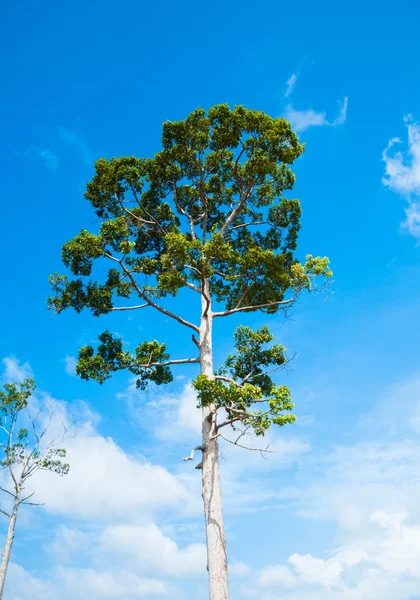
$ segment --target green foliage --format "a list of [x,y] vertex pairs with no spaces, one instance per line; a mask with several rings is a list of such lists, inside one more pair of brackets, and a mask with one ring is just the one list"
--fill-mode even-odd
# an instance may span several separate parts
[[[169,312],[160,302],[186,287],[221,305],[216,316],[261,310],[270,314],[289,309],[303,290],[313,290],[315,278],[328,278],[332,275],[327,258],[308,255],[302,262],[295,254],[300,227],[301,209],[299,199],[285,197],[296,181],[290,165],[305,151],[287,120],[237,106],[231,109],[226,104],[192,111],[183,121],[163,123],[162,149],[151,158],[123,157],[97,160],[93,178],[87,185],[85,195],[101,224],[93,232],[83,230],[63,246],[62,259],[70,274],[54,274],[50,277],[53,293],[48,306],[57,312],[72,308],[79,312],[86,308],[97,316],[121,309],[132,309],[123,300],[134,297],[134,308],[150,306],[198,331],[198,327]],[[256,331],[240,326],[235,335],[236,354],[229,357],[214,379],[200,375],[194,382],[201,406],[211,404],[227,410],[231,424],[240,421],[261,436],[272,423],[283,425],[294,420],[288,387],[274,385],[269,370],[282,368],[286,360],[284,348],[276,344],[266,348],[273,338],[266,327]],[[173,380],[164,343],[144,342],[132,352],[124,351],[121,340],[106,331],[100,336],[97,348],[86,346],[80,350],[76,372],[84,379],[94,379],[102,384],[114,371],[127,370],[136,375],[138,388],[144,389],[150,380],[159,385]]]
[[[68,474],[69,465],[61,460],[66,457],[66,450],[50,444],[43,451],[40,446],[43,436],[46,432],[46,428],[40,436],[36,432],[36,418],[31,418],[27,411],[29,399],[36,387],[32,379],[26,378],[23,383],[6,383],[0,393],[0,425],[4,440],[1,445],[5,456],[0,462],[0,468],[9,468],[12,472],[15,465],[20,465],[20,472],[17,479],[15,475],[14,481],[21,480],[21,485],[37,470],[45,470],[52,471],[60,475]],[[14,437],[14,433],[20,416],[31,421],[31,429],[34,433],[34,439],[31,439],[30,433],[26,427],[20,427]],[[28,413],[23,415],[24,411]]]
[[23,383],[6,383],[4,386],[3,391],[0,391],[0,424],[3,424],[4,419],[6,419],[15,415],[24,408],[26,408],[28,399],[36,388],[35,383],[32,379],[26,378]]
[[[120,303],[119,299],[135,295],[144,300],[174,295],[185,286],[201,286],[204,277],[209,279],[210,293],[229,310],[240,305],[252,308],[277,302],[264,310],[277,312],[287,292],[297,293],[311,287],[311,278],[319,275],[330,276],[327,259],[309,257],[304,265],[294,256],[300,224],[301,208],[298,200],[285,198],[283,192],[292,189],[295,179],[290,166],[305,149],[284,118],[272,118],[261,112],[238,106],[231,111],[227,105],[217,105],[207,111],[196,109],[184,121],[163,123],[162,150],[152,158],[124,157],[98,160],[95,165],[95,174],[85,194],[102,223],[96,234],[84,230],[63,246],[62,261],[74,277],[57,274],[51,276],[53,295],[49,300],[50,307],[59,312],[71,306],[78,312],[87,307],[96,316],[107,313]],[[104,261],[113,262],[104,279],[102,266],[95,270],[94,265]]]
[[126,369],[138,377],[135,385],[142,390],[146,389],[147,383],[151,381],[159,385],[169,383],[173,380],[169,366],[162,364],[169,359],[169,355],[166,351],[166,344],[160,344],[156,341],[143,342],[135,348],[134,353],[123,351],[123,344],[121,339],[106,331],[99,336],[99,343],[96,353],[92,346],[81,347],[76,368],[77,375],[86,380],[92,379],[96,380],[101,384],[110,377],[113,372]]
[[[199,407],[213,405],[218,409],[225,409],[229,417],[226,424],[242,423],[247,428],[253,430],[256,435],[264,435],[272,423],[282,426],[295,421],[295,416],[289,413],[294,407],[288,387],[283,385],[278,386],[274,384],[270,374],[282,367],[286,361],[285,348],[277,343],[266,349],[266,345],[274,339],[266,326],[255,331],[245,326],[239,326],[234,335],[236,352],[228,357],[213,379],[205,375],[199,375],[192,384],[198,393]],[[256,404],[261,404],[261,408],[254,410]]]

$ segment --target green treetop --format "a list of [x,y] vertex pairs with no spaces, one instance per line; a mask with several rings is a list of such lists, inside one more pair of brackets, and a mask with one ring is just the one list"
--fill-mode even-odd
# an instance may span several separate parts
[[[72,306],[77,312],[88,307],[95,316],[117,311],[152,307],[200,334],[200,327],[167,309],[165,299],[185,287],[216,302],[221,308],[212,318],[223,317],[239,312],[263,311],[270,314],[290,308],[302,290],[311,288],[313,277],[331,275],[327,258],[308,257],[303,265],[295,255],[301,212],[299,200],[284,198],[284,191],[292,189],[295,179],[290,166],[304,150],[287,121],[239,106],[231,110],[225,105],[218,105],[206,112],[201,109],[194,110],[183,122],[164,122],[162,140],[163,149],[152,158],[127,157],[97,160],[96,172],[85,193],[101,222],[98,232],[83,231],[63,246],[63,262],[75,277],[53,274],[51,280],[55,295],[49,299],[50,306],[58,312]],[[141,343],[132,354],[124,350],[121,340],[104,331],[96,352],[90,345],[80,350],[77,374],[86,379],[93,378],[102,383],[114,370],[127,369],[138,376],[138,386],[143,388],[149,379],[160,385],[172,381],[170,365],[179,362],[199,362],[199,358],[171,360],[164,345],[155,341]],[[219,396],[218,406],[230,406],[219,395],[232,394],[232,387],[238,383],[236,394],[268,398],[276,415],[274,403],[288,411],[293,404],[277,396],[273,382],[266,376],[262,387],[252,370],[241,374],[235,384],[219,377],[210,387],[201,376],[195,385],[201,401],[211,390]],[[271,338],[266,330],[259,332],[241,329],[237,334],[239,355],[245,353],[245,343],[267,343]],[[256,354],[252,369],[284,362],[284,356],[276,345],[272,350]],[[108,262],[107,274],[101,281],[92,275],[95,261]],[[126,306],[121,301],[133,297],[141,301],[138,305]],[[228,360],[232,380],[239,374]],[[276,416],[274,421],[280,425],[288,421]],[[241,383],[241,377],[247,377],[248,383]]]

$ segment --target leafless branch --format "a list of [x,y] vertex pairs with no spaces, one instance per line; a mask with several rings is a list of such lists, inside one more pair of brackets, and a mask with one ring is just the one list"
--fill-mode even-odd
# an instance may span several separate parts
[[150,306],[150,304],[148,303],[143,303],[145,304],[140,305],[125,307],[114,307],[110,309],[109,308],[109,312],[114,311],[124,311],[140,309]]
[[32,497],[34,496],[35,492],[33,492],[27,496],[26,497],[21,499],[19,502],[19,504],[23,504],[24,503]]
[[264,304],[247,306],[243,307],[239,307],[221,312],[217,312],[213,313],[213,318],[219,317],[223,317],[240,312],[274,307],[277,306],[283,306],[288,307],[294,303],[300,290],[297,290],[291,299],[286,300],[267,303]]
[[4,492],[5,493],[9,494],[9,495],[14,498],[17,496],[8,490],[0,486],[0,490]]
[[268,449],[269,445],[264,449],[260,448],[254,448],[248,447],[238,443],[238,440],[243,436],[241,435],[236,441],[232,441],[227,438],[220,433],[216,434],[227,442],[231,444],[247,450],[260,452],[263,456],[264,453],[277,453],[277,451],[273,451]]
[[230,228],[232,230],[236,230],[241,228],[246,227],[257,225],[261,225],[268,224],[268,222],[266,221],[252,221],[254,222],[250,222],[237,225]]
[[191,452],[191,453],[189,456],[182,459],[184,461],[189,461],[194,459],[195,452],[198,451],[203,451],[203,446],[202,445],[195,447]]

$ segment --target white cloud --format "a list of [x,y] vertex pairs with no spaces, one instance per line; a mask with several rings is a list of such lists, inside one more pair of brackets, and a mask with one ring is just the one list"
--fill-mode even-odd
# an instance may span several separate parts
[[161,417],[161,423],[155,430],[155,435],[160,438],[174,441],[194,439],[200,440],[202,424],[201,421],[201,411],[197,407],[197,394],[189,382],[185,384],[180,393],[172,395],[167,395],[162,399],[154,402],[153,405],[160,413]]
[[345,97],[338,116],[333,121],[327,120],[325,112],[317,112],[312,109],[304,110],[297,110],[290,104],[286,107],[285,118],[290,121],[294,129],[299,132],[303,131],[313,126],[327,126],[336,127],[345,123],[347,117],[348,97]]
[[204,575],[206,566],[206,548],[204,544],[191,544],[181,550],[173,540],[163,534],[161,530],[154,524],[143,526],[121,525],[109,526],[103,533],[101,537],[101,550],[109,553],[109,557],[120,556],[126,566],[139,572],[167,577],[181,577],[196,575]]
[[88,598],[92,600],[129,600],[161,598],[169,591],[165,583],[159,580],[140,577],[125,569],[107,569],[102,571],[86,568],[56,567],[49,574],[48,578],[34,576],[20,566],[12,563],[10,566],[6,583],[6,597],[10,600],[84,600]]
[[60,525],[56,531],[54,539],[44,546],[44,549],[50,554],[50,558],[56,563],[65,564],[71,563],[76,556],[85,555],[89,552],[93,542],[92,537],[89,533],[63,525]]
[[11,383],[18,382],[22,382],[26,378],[32,378],[33,374],[32,370],[28,362],[21,364],[14,356],[10,356],[2,359],[2,363],[5,368],[4,372],[2,376],[3,381]]
[[239,561],[233,561],[233,562],[229,564],[229,572],[230,574],[235,576],[242,577],[248,574],[249,574],[250,570],[248,566],[243,562]]
[[65,372],[70,376],[75,376],[76,374],[75,370],[77,362],[77,358],[73,356],[66,356],[64,360],[65,364]]
[[69,474],[58,481],[49,473],[37,473],[34,483],[39,501],[45,502],[47,512],[81,518],[104,520],[117,517],[134,521],[164,508],[174,510],[199,511],[199,498],[194,498],[179,479],[163,467],[151,463],[140,457],[132,457],[127,454],[110,438],[105,438],[87,428],[79,430],[76,437],[66,441],[67,459],[71,467]]
[[398,143],[402,143],[399,138],[392,138],[383,152],[382,157],[385,164],[385,174],[382,180],[383,184],[392,190],[406,197],[409,205],[405,208],[406,218],[402,225],[403,229],[416,238],[420,238],[420,201],[412,197],[420,196],[420,125],[412,119],[411,114],[404,119],[406,124],[408,135],[408,146],[405,152],[396,152],[391,155],[390,150]]
[[[344,545],[329,558],[317,558],[310,555],[292,554],[288,560],[290,567],[282,564],[263,568],[257,580],[258,588],[254,588],[252,596],[267,599],[280,597],[285,600],[304,600],[309,596],[315,600],[359,600],[360,598],[372,600],[379,598],[383,600],[410,600],[420,587],[420,527],[406,524],[406,516],[400,513],[393,514],[377,510],[369,516],[368,531],[373,526],[374,532],[361,535]],[[266,595],[263,590],[269,590]]]
[[193,389],[190,382],[185,383],[178,392],[169,392],[165,390],[150,393],[148,402],[144,405],[145,394],[136,389],[134,377],[125,392],[117,395],[126,402],[132,416],[139,425],[151,429],[158,439],[172,443],[189,443],[201,440],[201,412],[197,407],[197,398],[196,393]]
[[290,96],[293,92],[296,84],[298,75],[297,73],[293,73],[289,79],[288,78],[286,90],[284,96],[286,97]]
[[[71,466],[69,474],[60,478],[54,474],[43,471],[36,472],[29,483],[36,492],[37,502],[45,502],[45,510],[49,513],[100,521],[113,518],[129,519],[133,522],[162,509],[179,510],[185,514],[201,512],[201,499],[189,490],[179,476],[171,474],[166,468],[152,463],[141,456],[130,456],[111,438],[101,436],[96,429],[100,419],[82,401],[72,405],[55,400],[45,393],[37,392],[29,402],[34,414],[42,407],[46,407],[39,417],[40,425],[53,413],[53,417],[49,425],[47,441],[62,435],[63,425],[78,433],[62,442],[67,451],[67,460]],[[15,357],[6,357],[3,361],[5,368],[3,380],[21,380],[32,373],[29,363],[20,364]]]
[[292,574],[289,568],[283,565],[277,565],[275,566],[268,566],[263,568],[259,576],[258,581],[259,585],[264,588],[270,588],[279,586],[285,589],[290,589],[295,587],[298,585],[296,576]]
[[420,509],[418,502],[420,491],[420,443],[417,436],[418,426],[420,380],[416,374],[412,379],[391,390],[371,414],[361,422],[359,433],[370,432],[381,440],[336,447],[322,456],[309,456],[300,470],[302,485],[293,489],[283,490],[277,495],[284,500],[289,499],[298,516],[335,527],[334,538],[339,547],[322,555],[293,553],[287,559],[253,572],[247,577],[240,597],[262,600],[375,600],[415,600],[420,587]]

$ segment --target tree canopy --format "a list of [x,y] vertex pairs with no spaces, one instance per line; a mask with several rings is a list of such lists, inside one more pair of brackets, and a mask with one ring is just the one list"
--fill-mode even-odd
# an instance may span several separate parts
[[[290,166],[305,150],[287,121],[238,106],[231,111],[227,105],[218,105],[208,110],[196,109],[184,121],[163,123],[162,150],[152,158],[123,157],[97,160],[94,174],[85,194],[101,222],[97,232],[83,230],[63,246],[62,257],[72,276],[53,274],[51,278],[54,294],[49,300],[50,307],[59,313],[72,306],[78,313],[87,307],[95,317],[115,311],[154,308],[200,334],[199,325],[168,309],[165,300],[185,287],[216,303],[219,309],[211,314],[214,318],[258,310],[271,314],[289,309],[303,290],[310,290],[315,276],[331,276],[328,259],[309,255],[303,263],[295,256],[302,209],[298,200],[286,198],[284,193],[292,189],[295,178]],[[273,339],[266,328],[256,331],[241,326],[236,333],[236,355],[229,358],[213,380],[201,374],[194,384],[202,407],[211,398],[217,398],[217,405],[230,410],[230,422],[239,420],[252,425],[256,433],[263,433],[272,421],[283,426],[293,418],[282,414],[293,407],[287,387],[275,385],[264,370],[285,364],[284,349],[276,344],[270,349],[261,349]],[[138,387],[144,389],[150,380],[159,385],[172,381],[171,364],[199,362],[199,358],[171,359],[163,342],[143,341],[131,352],[124,350],[122,340],[106,331],[100,335],[98,347],[86,346],[80,350],[77,371],[82,378],[103,381],[115,371],[125,369],[136,375]],[[251,403],[268,401],[269,411],[250,412]],[[134,296],[141,303],[130,305],[123,302]],[[109,264],[105,277],[101,278],[104,260]],[[192,340],[200,346],[195,334]]]

